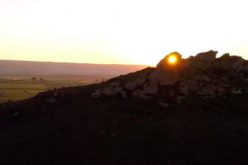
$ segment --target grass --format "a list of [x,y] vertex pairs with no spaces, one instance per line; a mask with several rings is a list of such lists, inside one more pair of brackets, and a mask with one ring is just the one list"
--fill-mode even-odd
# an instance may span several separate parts
[[0,76],[0,103],[6,102],[9,101],[16,101],[26,99],[34,96],[41,92],[51,89],[58,88],[74,86],[80,86],[90,84],[96,82],[96,80],[101,79],[102,79],[102,77],[98,77],[94,76],[95,77],[83,76],[43,76],[42,79],[38,77],[34,80],[31,78],[34,76]]
[[1,88],[1,93],[2,93],[4,94],[0,94],[0,102],[5,102],[10,101],[8,100],[15,101],[29,98],[33,96],[34,96],[40,92],[45,91],[46,90],[35,90],[31,89],[33,90],[27,89],[6,89],[2,90]]

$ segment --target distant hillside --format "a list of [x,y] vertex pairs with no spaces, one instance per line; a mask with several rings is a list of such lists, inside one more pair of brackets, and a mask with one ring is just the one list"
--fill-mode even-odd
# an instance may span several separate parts
[[145,68],[147,66],[137,65],[128,65],[108,64],[95,64],[73,63],[65,63],[43,62],[36,62],[22,61],[18,61],[0,60],[0,75],[101,75],[112,76],[129,73],[132,72]]

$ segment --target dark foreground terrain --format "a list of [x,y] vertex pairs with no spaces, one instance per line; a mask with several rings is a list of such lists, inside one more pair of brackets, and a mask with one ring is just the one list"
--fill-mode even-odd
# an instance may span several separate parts
[[36,164],[57,165],[79,164],[138,165],[157,165],[166,164],[171,165],[206,164],[212,165],[227,164],[237,165],[248,164],[248,74],[247,61],[235,56],[225,55],[219,58],[214,58],[217,52],[209,51],[187,59],[181,59],[179,53],[173,53],[180,59],[178,64],[172,66],[166,63],[168,56],[163,59],[156,68],[149,68],[127,75],[115,78],[103,83],[80,87],[64,88],[41,93],[33,98],[15,103],[2,104],[0,108],[0,165],[19,164]]

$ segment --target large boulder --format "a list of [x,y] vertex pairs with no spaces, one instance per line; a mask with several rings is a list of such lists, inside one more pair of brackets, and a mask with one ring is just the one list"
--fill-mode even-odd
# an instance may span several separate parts
[[209,51],[200,53],[195,56],[195,59],[209,62],[214,61],[216,58],[216,54],[217,56],[218,51],[215,51],[211,50]]
[[[184,61],[182,58],[181,54],[180,54],[177,52],[173,52],[167,55],[157,64],[155,72],[150,75],[150,79],[153,81],[157,82],[160,85],[170,85],[174,84],[180,80],[180,72],[184,67]],[[174,64],[169,63],[169,59],[172,56],[174,56],[177,60],[178,61]]]
[[[180,54],[177,52],[173,52],[167,55],[157,64],[156,69],[159,70],[163,70],[161,71],[167,70],[171,70],[169,71],[174,70],[175,70],[179,68],[178,66],[182,60],[182,58],[181,54]],[[177,65],[170,65],[172,64],[168,63],[168,60],[170,56],[172,56],[176,57],[178,62],[177,61]]]

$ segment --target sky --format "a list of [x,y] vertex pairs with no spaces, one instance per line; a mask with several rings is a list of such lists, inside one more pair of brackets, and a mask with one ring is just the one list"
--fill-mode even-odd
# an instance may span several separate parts
[[248,13],[246,0],[133,0],[22,0],[0,0],[0,59],[40,61],[92,63],[125,64],[140,64],[155,65],[167,54],[174,51],[180,52],[185,58],[203,51],[216,50],[221,54],[227,52],[234,55],[239,55],[248,60],[248,23],[247,19]]

